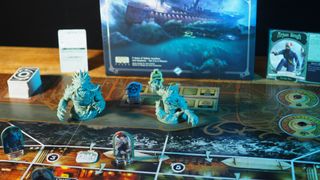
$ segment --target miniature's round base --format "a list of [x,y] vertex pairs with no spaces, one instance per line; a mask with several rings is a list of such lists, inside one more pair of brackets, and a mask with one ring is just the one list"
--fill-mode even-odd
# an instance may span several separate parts
[[10,160],[19,158],[20,157],[24,155],[24,150],[18,150],[20,151],[13,152],[8,154],[8,157]]

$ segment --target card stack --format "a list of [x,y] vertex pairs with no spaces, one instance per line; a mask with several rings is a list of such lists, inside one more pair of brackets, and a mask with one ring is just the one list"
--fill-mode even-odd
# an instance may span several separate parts
[[26,99],[31,97],[34,92],[38,90],[42,83],[41,81],[39,68],[31,67],[20,67],[7,81],[9,93],[9,97],[14,98],[21,98]]

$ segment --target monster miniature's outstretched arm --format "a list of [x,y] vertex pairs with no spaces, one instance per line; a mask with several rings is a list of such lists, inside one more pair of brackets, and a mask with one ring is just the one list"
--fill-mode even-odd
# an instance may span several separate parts
[[64,121],[65,114],[67,110],[68,103],[71,98],[72,94],[72,88],[69,86],[68,85],[65,91],[64,95],[61,99],[59,103],[57,111],[57,115],[60,121]]
[[97,111],[99,113],[101,113],[105,108],[106,104],[101,92],[101,87],[99,86],[97,86],[97,90],[95,92],[95,96],[93,106]]
[[180,105],[179,105],[181,108],[183,113],[187,116],[188,122],[189,123],[191,123],[193,127],[197,125],[199,121],[199,119],[197,115],[195,115],[193,111],[189,109],[186,101],[184,98],[181,98]]
[[193,127],[197,125],[199,121],[198,116],[193,113],[194,112],[188,109],[187,109],[185,110],[184,111],[185,115],[187,116],[188,122],[189,123],[191,123]]

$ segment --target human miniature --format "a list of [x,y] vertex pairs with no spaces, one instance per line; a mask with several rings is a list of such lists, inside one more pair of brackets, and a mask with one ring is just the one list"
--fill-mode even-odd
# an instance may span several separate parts
[[179,84],[171,84],[167,87],[163,87],[163,79],[161,71],[156,68],[151,74],[149,84],[153,92],[157,93],[161,98],[159,101],[156,101],[156,115],[158,120],[164,123],[169,124],[177,124],[181,121],[186,121],[192,124],[193,127],[197,125],[199,121],[197,115],[193,111],[188,108],[188,105],[184,97],[179,94]]
[[278,52],[272,52],[272,54],[276,56],[281,55],[283,55],[283,59],[280,61],[275,70],[272,70],[276,73],[282,69],[284,67],[287,69],[285,70],[289,72],[293,72],[298,69],[299,69],[300,65],[300,63],[297,54],[291,50],[291,48],[292,44],[288,42],[285,45],[285,49],[282,50]]
[[92,83],[88,72],[79,71],[81,72],[77,72],[73,75],[72,84],[65,89],[64,95],[61,99],[59,103],[57,111],[57,115],[60,121],[64,121],[65,114],[67,110],[68,102],[72,100],[73,106],[70,111],[70,115],[72,120],[78,120],[83,121],[92,119],[99,115],[105,108],[106,104],[104,99],[102,95],[100,86]]
[[134,151],[133,140],[131,136],[128,132],[123,131],[119,131],[117,132],[116,132],[113,138],[113,142],[114,154],[117,166],[118,165],[126,165],[131,163],[134,156]]
[[140,104],[141,99],[140,94],[142,88],[142,84],[138,82],[132,82],[128,84],[126,88],[127,95],[128,97],[127,102],[130,104]]
[[24,138],[22,132],[19,127],[14,126],[10,126],[6,128],[5,128],[1,134],[1,140],[3,147],[4,153],[7,154],[9,159],[14,159],[22,156],[23,154],[24,156]]

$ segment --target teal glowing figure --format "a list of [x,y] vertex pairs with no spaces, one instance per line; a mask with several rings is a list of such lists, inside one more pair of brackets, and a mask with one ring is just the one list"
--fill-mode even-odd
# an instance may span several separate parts
[[156,68],[151,74],[149,84],[153,92],[156,92],[162,98],[158,101],[156,101],[156,115],[158,120],[164,123],[169,124],[177,124],[181,121],[186,121],[192,124],[192,126],[196,126],[199,120],[197,116],[188,107],[188,105],[184,97],[179,95],[179,85],[175,84],[172,84],[167,87],[163,87],[163,79],[161,71]]
[[74,74],[73,77],[71,86],[66,87],[64,95],[60,101],[58,106],[57,113],[59,120],[63,121],[67,110],[68,102],[72,100],[73,106],[70,112],[71,119],[83,121],[92,119],[99,115],[105,108],[105,101],[102,95],[100,86],[95,84],[91,83],[91,79],[88,72],[83,72],[81,71]]

